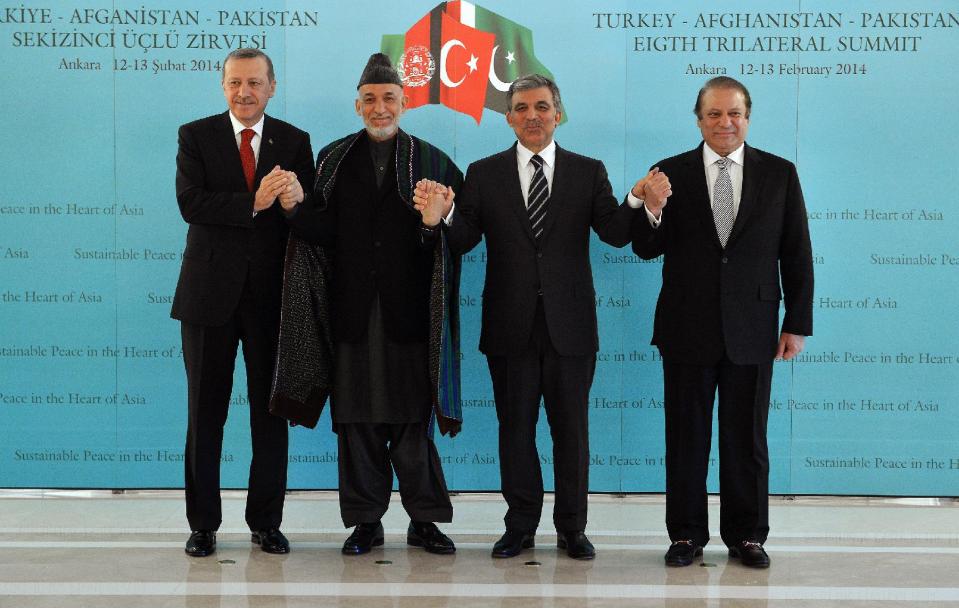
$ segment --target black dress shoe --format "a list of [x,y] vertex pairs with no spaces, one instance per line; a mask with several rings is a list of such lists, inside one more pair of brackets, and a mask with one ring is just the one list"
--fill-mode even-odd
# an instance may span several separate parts
[[533,548],[535,545],[535,533],[508,529],[494,545],[492,551],[492,557],[497,558],[509,558],[520,554],[523,549]]
[[264,552],[275,554],[286,554],[290,552],[289,542],[278,528],[271,528],[253,532],[251,538],[251,542],[260,546]]
[[188,555],[196,557],[204,557],[210,555],[215,552],[216,546],[216,535],[215,531],[206,530],[192,531],[185,547],[185,551]]
[[595,558],[595,549],[583,531],[561,532],[557,531],[557,548],[566,550],[568,556],[574,559],[585,560],[590,560]]
[[439,530],[435,524],[430,522],[417,522],[411,521],[407,533],[407,544],[413,546],[422,547],[428,552],[436,554],[453,554],[456,550],[453,541]]
[[384,530],[380,522],[378,521],[374,523],[361,523],[356,526],[353,532],[345,542],[342,548],[342,553],[348,555],[356,555],[368,553],[375,546],[383,545],[384,541]]
[[681,567],[690,565],[695,557],[701,556],[703,552],[703,547],[696,545],[692,540],[679,540],[673,542],[665,554],[665,562],[667,566],[676,567]]
[[729,547],[729,557],[739,557],[744,566],[755,568],[768,568],[770,564],[770,560],[761,543],[749,541],[743,541],[735,545]]

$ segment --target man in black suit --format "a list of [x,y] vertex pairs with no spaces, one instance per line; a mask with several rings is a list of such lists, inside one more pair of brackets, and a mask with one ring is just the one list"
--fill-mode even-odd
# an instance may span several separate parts
[[[503,152],[470,164],[462,193],[448,217],[454,192],[440,184],[421,183],[415,199],[427,223],[438,222],[442,214],[452,250],[464,254],[485,237],[488,257],[483,298],[480,349],[488,358],[499,425],[499,450],[502,491],[508,505],[505,535],[493,546],[492,557],[512,557],[533,546],[543,504],[543,484],[534,434],[542,397],[553,440],[555,499],[553,521],[558,534],[558,546],[575,559],[592,559],[596,552],[586,536],[589,456],[588,429],[588,396],[594,373],[598,340],[594,290],[589,255],[590,227],[607,243],[620,248],[630,241],[630,225],[640,202],[616,204],[603,162],[564,150],[554,143],[553,134],[563,115],[560,94],[554,82],[538,74],[516,79],[509,88],[507,119],[519,142]],[[634,189],[642,192],[642,180]]]
[[[652,343],[658,347],[663,357],[666,436],[666,523],[672,543],[664,558],[668,566],[688,566],[709,540],[706,485],[713,403],[719,390],[720,532],[731,557],[739,557],[744,565],[763,568],[770,564],[763,546],[768,534],[768,455],[766,432],[773,358],[790,360],[804,348],[804,337],[812,333],[813,266],[806,212],[796,169],[789,161],[745,145],[751,107],[750,94],[740,82],[724,76],[708,81],[698,95],[695,111],[704,142],[695,149],[662,161],[643,188],[647,218],[635,221],[633,251],[645,260],[663,255],[663,284],[656,309]],[[781,334],[778,327],[780,299],[786,305]]]
[[230,111],[185,124],[179,128],[176,182],[178,206],[189,228],[171,316],[181,321],[182,346],[188,386],[188,424],[185,457],[186,511],[192,532],[185,549],[190,556],[205,556],[215,552],[215,533],[221,522],[219,469],[223,434],[231,393],[237,347],[242,340],[247,379],[252,448],[246,515],[253,542],[269,553],[288,553],[290,544],[279,530],[286,486],[288,432],[286,421],[269,413],[268,407],[279,320],[283,257],[288,230],[276,200],[304,200],[302,184],[312,179],[313,159],[308,133],[263,113],[276,88],[272,60],[258,49],[239,49],[228,54],[223,67],[222,88]]

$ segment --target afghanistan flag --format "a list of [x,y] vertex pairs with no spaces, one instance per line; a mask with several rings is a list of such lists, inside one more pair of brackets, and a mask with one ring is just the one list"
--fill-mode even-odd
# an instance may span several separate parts
[[438,103],[472,116],[479,124],[484,107],[503,114],[508,111],[505,93],[512,82],[520,76],[537,73],[553,78],[551,74],[534,55],[531,30],[464,0],[440,3],[409,29],[405,35],[386,35],[382,37],[381,49],[396,65],[404,82],[404,92],[410,99],[409,108]]

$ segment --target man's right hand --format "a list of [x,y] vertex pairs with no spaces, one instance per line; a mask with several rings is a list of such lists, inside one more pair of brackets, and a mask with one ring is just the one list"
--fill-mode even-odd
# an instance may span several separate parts
[[647,175],[636,183],[631,191],[633,195],[644,200],[645,208],[657,218],[659,218],[663,208],[666,204],[668,197],[672,195],[671,185],[668,178],[665,173],[660,172],[659,167],[654,167]]
[[285,191],[289,182],[286,172],[277,165],[272,171],[261,180],[259,187],[255,193],[254,206],[254,212],[259,212],[267,209],[273,205],[279,195]]
[[421,179],[416,185],[413,197],[414,208],[421,212],[424,224],[432,227],[437,225],[450,213],[455,195],[452,189],[431,180]]

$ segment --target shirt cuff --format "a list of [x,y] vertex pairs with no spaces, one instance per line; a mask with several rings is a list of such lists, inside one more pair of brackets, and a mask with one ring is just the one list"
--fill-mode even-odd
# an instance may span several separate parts
[[443,222],[448,226],[452,224],[455,207],[455,201],[451,206],[449,213],[443,218]]
[[644,203],[643,199],[638,198],[633,195],[632,190],[630,190],[627,195],[627,203],[631,208],[636,209],[643,207]]
[[658,220],[649,209],[644,206],[644,210],[650,223],[653,228],[658,228],[661,223],[662,219],[662,209],[661,214]]

